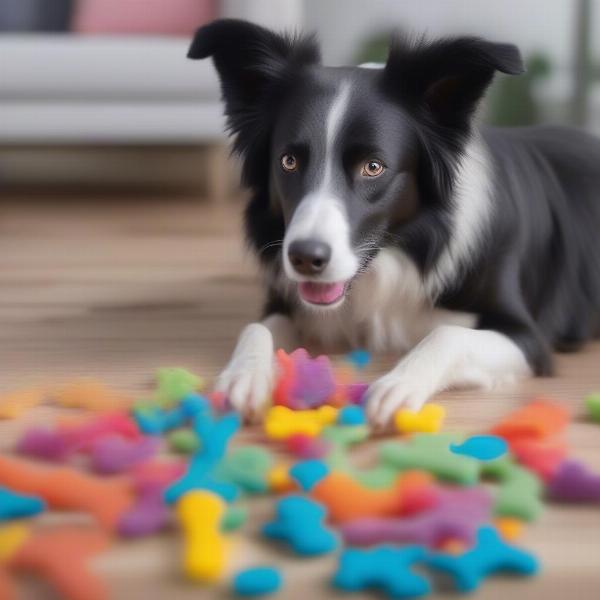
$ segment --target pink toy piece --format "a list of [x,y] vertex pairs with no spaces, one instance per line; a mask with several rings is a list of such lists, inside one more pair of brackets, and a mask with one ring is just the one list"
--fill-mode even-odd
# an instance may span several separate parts
[[139,537],[152,534],[161,530],[169,524],[170,520],[170,511],[164,499],[164,491],[166,486],[162,483],[145,483],[137,486],[137,499],[134,505],[120,519],[117,527],[119,534],[125,537]]
[[567,460],[562,463],[554,476],[548,484],[547,491],[548,496],[553,500],[560,502],[579,503],[600,503],[600,476],[589,471],[587,467],[581,463],[574,460]]
[[361,406],[365,403],[366,397],[366,393],[369,387],[368,383],[362,382],[356,382],[356,383],[345,384],[345,395],[349,403]]
[[316,437],[303,434],[294,434],[285,440],[288,451],[295,456],[303,460],[323,458],[329,451],[330,445],[327,441],[320,437]]
[[322,355],[312,359],[304,348],[299,348],[290,355],[294,364],[294,379],[291,391],[291,407],[300,409],[305,408],[314,408],[326,403],[329,398],[333,396],[336,390],[336,384],[331,363],[327,356]]
[[161,485],[166,487],[184,475],[187,468],[185,461],[164,461],[152,460],[140,464],[134,467],[130,473],[137,488],[152,484]]
[[367,518],[355,520],[341,526],[341,533],[346,543],[353,545],[373,545],[383,543],[407,543],[425,545],[434,549],[449,539],[458,540],[470,545],[475,542],[477,531],[482,524],[489,520],[491,512],[492,498],[485,488],[477,488],[442,488],[439,492],[439,502],[434,508],[413,517],[393,518]]
[[115,435],[104,437],[95,441],[91,449],[91,462],[92,468],[95,472],[103,474],[115,474],[125,471],[135,465],[145,461],[153,456],[158,450],[160,446],[160,439],[153,437],[145,437],[138,440],[127,440]]
[[74,450],[73,446],[69,444],[65,436],[61,435],[59,432],[43,428],[31,428],[25,432],[17,444],[16,451],[21,454],[39,459],[57,462],[63,462],[72,454]]

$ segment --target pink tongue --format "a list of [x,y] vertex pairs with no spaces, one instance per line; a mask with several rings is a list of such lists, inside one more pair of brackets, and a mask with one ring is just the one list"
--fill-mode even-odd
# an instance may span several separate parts
[[344,282],[330,283],[301,282],[299,285],[299,292],[303,299],[314,304],[332,304],[342,296],[344,292],[345,286]]

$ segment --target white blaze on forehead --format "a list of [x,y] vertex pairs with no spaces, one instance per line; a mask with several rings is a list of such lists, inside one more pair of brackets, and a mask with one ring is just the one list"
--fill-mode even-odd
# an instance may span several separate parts
[[300,202],[287,228],[283,247],[285,272],[292,279],[307,279],[297,275],[289,261],[287,252],[290,244],[297,240],[312,239],[329,243],[332,251],[330,263],[318,279],[322,281],[336,282],[350,279],[355,273],[358,267],[358,260],[350,246],[350,229],[343,201],[339,197],[332,185],[332,179],[335,157],[334,144],[343,122],[348,107],[350,96],[350,83],[343,82],[334,97],[328,111],[325,126],[325,151],[322,160],[324,165],[322,178],[315,190],[310,193]]

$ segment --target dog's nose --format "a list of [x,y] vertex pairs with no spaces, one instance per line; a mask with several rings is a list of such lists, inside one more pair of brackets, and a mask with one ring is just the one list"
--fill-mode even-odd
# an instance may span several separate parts
[[331,248],[327,243],[311,239],[298,240],[291,243],[288,249],[288,257],[292,266],[299,274],[307,276],[320,274],[326,267],[331,257]]

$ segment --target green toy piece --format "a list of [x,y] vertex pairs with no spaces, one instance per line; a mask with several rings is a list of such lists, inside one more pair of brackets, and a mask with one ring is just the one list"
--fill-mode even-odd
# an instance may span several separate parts
[[600,423],[600,392],[596,392],[588,395],[585,399],[585,403],[587,410],[593,421]]
[[168,442],[171,449],[176,452],[182,454],[192,454],[200,448],[200,442],[195,432],[190,429],[181,429],[173,432],[168,435]]
[[154,394],[154,401],[162,408],[170,408],[178,402],[189,393],[198,391],[203,386],[203,380],[186,369],[174,367],[176,368],[161,368],[157,370],[156,375],[157,388]]
[[517,518],[526,521],[533,521],[539,516],[543,507],[541,497],[543,489],[542,483],[534,473],[520,466],[509,455],[482,465],[482,476],[497,479],[500,483],[495,500],[494,511],[497,516]]
[[274,465],[274,460],[270,452],[262,447],[249,445],[232,449],[215,469],[214,474],[215,478],[238,485],[243,491],[249,494],[259,494],[268,492],[268,473]]
[[237,505],[239,506],[230,506],[223,516],[220,526],[221,531],[226,532],[232,532],[242,527],[248,519],[248,511],[246,507]]
[[450,444],[461,440],[461,436],[450,434],[437,434],[421,433],[415,435],[407,442],[391,442],[384,444],[380,447],[380,457],[383,463],[390,465],[401,471],[415,469],[421,469],[429,472],[439,479],[463,485],[474,485],[478,482],[481,462],[471,457],[454,454],[449,448]]

